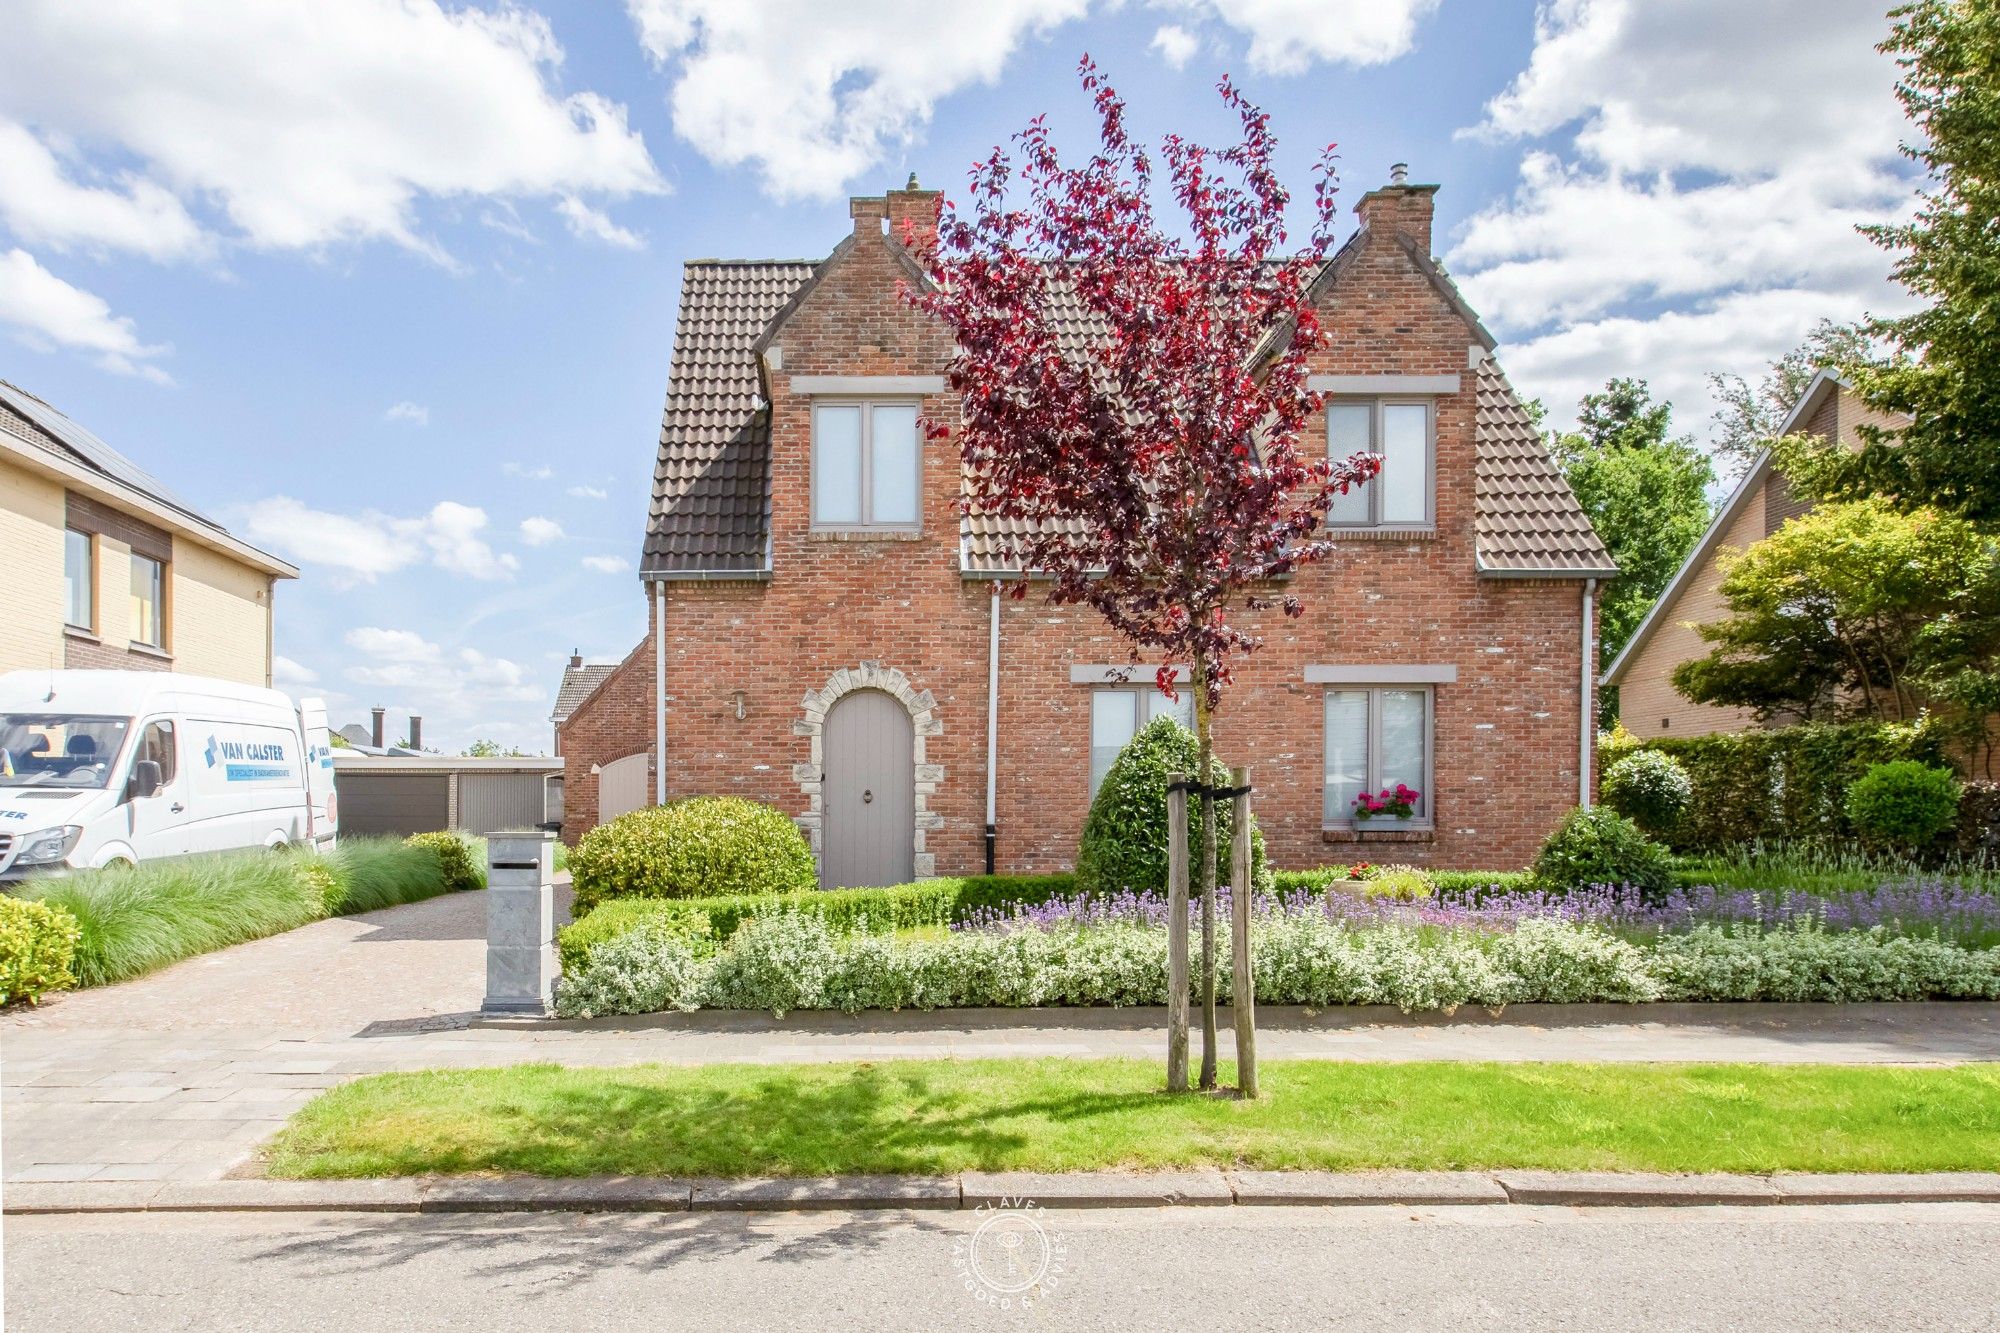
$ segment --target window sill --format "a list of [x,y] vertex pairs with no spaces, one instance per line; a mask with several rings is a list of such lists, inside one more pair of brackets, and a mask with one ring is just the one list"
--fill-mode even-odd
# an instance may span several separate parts
[[71,625],[65,624],[63,631],[65,637],[93,644],[101,643],[100,637],[90,630]]
[[926,534],[920,529],[884,528],[813,528],[808,530],[807,537],[809,541],[834,542],[913,542],[924,540]]
[[1415,528],[1374,527],[1352,528],[1330,528],[1325,530],[1323,535],[1330,540],[1395,541],[1428,541],[1437,540],[1439,536],[1438,530],[1434,526]]
[[1367,828],[1348,825],[1322,827],[1322,843],[1429,843],[1435,841],[1435,826],[1414,826]]
[[170,662],[173,658],[171,653],[157,646],[137,641],[130,641],[128,645],[128,651]]

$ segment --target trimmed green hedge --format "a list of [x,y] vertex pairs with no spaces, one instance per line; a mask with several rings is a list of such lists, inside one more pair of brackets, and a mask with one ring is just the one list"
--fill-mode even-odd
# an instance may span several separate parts
[[564,971],[579,970],[593,948],[646,923],[657,923],[679,932],[725,941],[745,922],[755,917],[787,912],[807,912],[822,918],[836,934],[849,934],[865,925],[869,933],[887,933],[902,929],[946,926],[982,909],[1004,909],[1017,904],[1034,904],[1073,892],[1076,878],[1066,875],[941,877],[890,887],[673,899],[617,899],[605,902],[557,933]]
[[[1425,873],[1440,893],[1477,893],[1482,890],[1500,892],[1526,891],[1532,887],[1532,875],[1525,870],[1503,871],[1467,871],[1426,869]],[[1275,872],[1275,889],[1280,896],[1299,891],[1320,892],[1335,882],[1346,882],[1348,867],[1344,865],[1331,865],[1307,870],[1283,870]]]
[[1846,790],[1876,764],[1908,760],[1936,767],[1951,767],[1948,737],[1935,725],[1866,723],[1815,724],[1693,737],[1607,740],[1599,751],[1604,767],[1639,749],[1669,754],[1684,767],[1693,783],[1693,799],[1667,840],[1677,852],[1710,852],[1737,844],[1851,840],[1856,834],[1846,813]]
[[811,890],[818,879],[811,850],[796,824],[779,809],[740,797],[697,796],[630,812],[586,832],[568,858],[575,895],[573,911],[579,916],[618,898],[687,899],[718,893],[748,894]]
[[79,936],[79,925],[70,913],[58,906],[0,895],[0,1006],[22,1000],[34,1005],[48,992],[70,988],[77,983],[71,967]]

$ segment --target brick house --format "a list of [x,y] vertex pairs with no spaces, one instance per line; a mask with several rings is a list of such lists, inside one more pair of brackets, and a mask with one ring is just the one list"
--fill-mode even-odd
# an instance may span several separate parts
[[[957,450],[920,437],[917,415],[949,419],[948,334],[897,299],[897,283],[923,280],[895,229],[931,218],[936,193],[911,189],[850,201],[853,231],[822,261],[691,261],[686,267],[641,573],[649,604],[649,634],[564,722],[570,838],[593,824],[603,780],[612,805],[701,793],[737,793],[786,809],[808,834],[827,885],[891,882],[936,873],[1055,871],[1070,866],[1096,779],[1134,728],[1170,704],[1093,611],[1000,595],[1020,575],[1002,560],[1002,533],[961,515]],[[1242,663],[1217,725],[1220,756],[1252,767],[1258,815],[1275,864],[1295,867],[1364,858],[1456,867],[1521,866],[1557,820],[1592,791],[1595,585],[1616,571],[1492,356],[1494,341],[1430,255],[1434,186],[1403,184],[1401,174],[1358,202],[1359,227],[1314,283],[1315,302],[1330,339],[1311,370],[1335,448],[1383,451],[1384,472],[1338,514],[1339,551],[1293,579],[1306,616],[1247,618],[1266,646]],[[1416,816],[1400,826],[1351,822],[1353,793],[1399,780],[1424,793]]]
[[297,578],[297,568],[238,539],[53,405],[0,379],[0,672],[65,668],[175,671],[267,687],[272,681],[274,592],[278,581]]
[[[1787,520],[1808,511],[1811,503],[1793,494],[1767,449],[1754,460],[1711,524],[1613,662],[1605,670],[1601,684],[1619,688],[1619,718],[1627,729],[1642,739],[1739,731],[1758,725],[1749,709],[1690,702],[1675,690],[1670,675],[1680,663],[1706,655],[1710,648],[1694,628],[1728,614],[1720,590],[1724,558],[1772,534]],[[1808,434],[1858,449],[1863,426],[1892,431],[1907,425],[1907,418],[1870,408],[1830,369],[1817,373],[1775,434]]]

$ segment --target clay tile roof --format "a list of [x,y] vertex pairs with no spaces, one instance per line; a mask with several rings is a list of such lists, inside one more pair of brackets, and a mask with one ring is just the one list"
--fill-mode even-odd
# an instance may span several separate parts
[[[641,572],[671,578],[740,578],[768,576],[770,439],[767,407],[761,401],[754,343],[816,271],[812,261],[697,261],[687,263]],[[1610,576],[1615,565],[1550,457],[1535,426],[1496,363],[1488,355],[1473,373],[1476,401],[1476,549],[1479,570],[1491,576],[1536,577]],[[1011,573],[1005,550],[1020,524],[976,514],[961,521],[962,556],[966,572]],[[1059,294],[1058,303],[1075,328],[1063,337],[1065,348],[1080,349],[1091,336],[1086,310]]]
[[618,663],[586,664],[565,669],[551,716],[552,721],[560,722],[567,719],[583,701],[617,670]]
[[736,262],[701,260],[686,264],[641,572],[688,576],[753,576],[765,571],[769,504],[769,431],[752,344],[790,297],[811,278],[815,264],[805,261]]
[[1550,456],[1538,430],[1496,363],[1488,356],[1475,371],[1476,490],[1475,543],[1481,572],[1516,576],[1611,575],[1615,564]]

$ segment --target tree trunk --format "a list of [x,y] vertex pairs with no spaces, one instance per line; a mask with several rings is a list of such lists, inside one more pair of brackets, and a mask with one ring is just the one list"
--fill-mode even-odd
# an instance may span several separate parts
[[1167,798],[1168,872],[1168,1060],[1167,1083],[1169,1093],[1185,1093],[1189,1086],[1189,952],[1188,948],[1189,884],[1187,796],[1185,790],[1170,790],[1189,776],[1185,773],[1169,772],[1167,776],[1170,789]]
[[[1217,826],[1215,800],[1204,791],[1201,804],[1202,832],[1197,848],[1201,890],[1201,920],[1202,1052],[1199,1085],[1203,1090],[1214,1090],[1217,1080],[1216,953],[1215,899],[1216,895]],[[1192,665],[1198,746],[1197,782],[1205,788],[1209,784],[1212,759],[1211,714],[1208,701],[1210,668],[1206,660],[1197,658]]]

